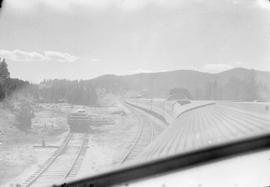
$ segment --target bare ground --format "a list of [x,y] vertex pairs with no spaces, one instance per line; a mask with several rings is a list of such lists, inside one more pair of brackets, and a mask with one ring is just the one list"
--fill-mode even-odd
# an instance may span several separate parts
[[[41,166],[52,154],[57,149],[51,148],[34,148],[32,146],[41,145],[41,137],[44,137],[47,145],[60,145],[62,141],[68,132],[67,127],[66,118],[68,113],[79,108],[82,108],[82,106],[71,105],[63,103],[61,104],[40,104],[35,107],[35,117],[32,121],[32,131],[27,133],[20,131],[13,127],[14,119],[14,115],[10,112],[0,108],[0,127],[2,132],[0,150],[0,186],[21,183]],[[83,107],[85,110],[94,115],[100,116],[114,123],[106,123],[97,125],[92,127],[92,131],[90,136],[89,147],[79,172],[77,176],[80,177],[92,175],[104,171],[109,170],[120,165],[119,163],[126,152],[138,129],[137,120],[129,111],[126,115],[111,114],[116,110],[123,109],[121,105],[115,105],[113,106],[99,107],[95,108],[87,107]]]
[[[10,182],[13,182],[18,177],[34,166],[38,167],[38,166],[42,160],[41,150],[35,149],[32,146],[41,144],[41,137],[44,136],[47,143],[50,144],[56,144],[61,141],[63,135],[67,130],[65,114],[63,111],[59,111],[56,114],[55,108],[45,107],[41,105],[35,107],[35,111],[36,117],[32,121],[32,128],[30,131],[26,132],[19,130],[14,126],[15,122],[15,117],[12,112],[1,105],[0,108],[0,132],[1,130],[0,139],[0,169],[0,187]],[[51,150],[46,152],[50,155],[52,152]],[[47,127],[44,131],[44,123]]]

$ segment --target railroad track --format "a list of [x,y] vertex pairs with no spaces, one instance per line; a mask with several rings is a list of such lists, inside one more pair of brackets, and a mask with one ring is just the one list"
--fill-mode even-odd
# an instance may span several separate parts
[[73,133],[67,135],[67,136],[59,148],[43,165],[43,166],[27,179],[22,185],[26,187],[39,186],[47,186],[48,184],[59,183],[63,182],[65,180],[75,177],[78,172],[84,156],[86,152],[88,146],[89,136],[88,134]]
[[138,109],[132,108],[134,114],[138,120],[138,123],[140,126],[135,137],[132,141],[130,146],[128,150],[124,155],[121,161],[120,160],[120,164],[126,163],[132,161],[142,152],[144,148],[150,144],[155,138],[157,136],[158,136],[163,129],[162,129],[151,122],[151,120],[147,119],[147,121],[143,121],[147,118],[144,114],[137,112],[140,110]]

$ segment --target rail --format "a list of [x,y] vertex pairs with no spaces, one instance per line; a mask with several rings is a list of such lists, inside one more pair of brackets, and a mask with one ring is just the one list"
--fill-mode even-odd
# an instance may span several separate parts
[[65,139],[61,145],[57,150],[45,163],[41,169],[40,169],[28,178],[23,185],[23,186],[28,187],[32,185],[48,168],[53,164],[57,157],[61,155],[63,151],[68,144],[71,139],[72,135],[72,134],[69,133],[66,137]]
[[[130,148],[126,153],[122,160],[121,159],[120,164],[122,164],[128,160],[131,159],[132,155],[135,151],[136,148],[144,147],[149,144],[150,144],[153,139],[154,129],[152,123],[150,128],[151,128],[150,132],[146,132],[148,127],[146,125],[148,124],[143,123],[141,117],[140,117],[134,112],[137,118],[138,120],[139,118],[140,128],[137,134],[133,140],[133,142]],[[145,140],[145,138],[147,138],[150,137],[150,142]],[[139,144],[143,144],[144,145],[139,145]]]
[[[73,173],[75,169],[78,164],[80,159],[82,159],[83,153],[85,153],[85,151],[87,148],[89,139],[89,135],[87,134],[85,134],[83,142],[80,148],[79,152],[70,169],[65,176],[65,178],[67,178],[71,176],[72,173],[74,176],[74,173]],[[78,172],[77,170],[76,172]]]
[[[50,167],[52,167],[55,162],[56,164],[56,160],[62,159],[61,155],[65,155],[64,153],[67,149],[72,139],[76,137],[73,133],[69,133],[59,148],[55,152],[43,165],[43,166],[27,179],[22,185],[22,186],[29,187],[36,183],[39,178],[42,178],[43,175],[47,173],[45,172],[48,171]],[[81,157],[83,152],[86,150],[88,142],[88,135],[85,134],[83,137],[84,139],[81,144],[80,148],[75,158],[72,162],[73,162],[69,170],[63,174],[63,180],[68,177],[69,177],[72,172],[73,172],[76,165],[77,165],[78,159],[79,161]]]

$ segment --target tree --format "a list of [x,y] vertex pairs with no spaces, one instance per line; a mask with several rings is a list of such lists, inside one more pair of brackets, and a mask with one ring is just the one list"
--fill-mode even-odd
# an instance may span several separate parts
[[26,87],[31,85],[30,84],[29,82],[14,78],[10,78],[6,80],[6,92],[8,96],[15,92],[16,90],[26,88]]
[[9,74],[7,63],[6,63],[4,58],[0,59],[0,83],[2,84],[7,80],[8,80],[10,76],[10,72]]
[[34,112],[30,104],[26,102],[22,103],[19,109],[16,114],[16,121],[17,121],[16,125],[18,129],[23,130],[25,131],[30,129],[32,124],[32,118],[36,117],[35,116]]
[[6,63],[4,58],[0,58],[0,101],[4,99],[6,95],[7,91],[7,80],[9,79],[10,73],[9,74],[7,63]]
[[2,101],[5,97],[5,92],[4,88],[0,83],[0,101]]
[[216,79],[212,81],[208,81],[205,86],[205,94],[204,98],[207,99],[215,100],[219,99],[221,94],[220,94],[219,90],[220,91],[218,87],[218,82]]
[[242,88],[243,84],[241,80],[235,77],[231,77],[226,84],[223,93],[224,91],[224,97],[222,98],[226,99],[238,101],[243,100]]
[[190,93],[186,88],[182,88],[178,87],[179,88],[174,88],[169,91],[169,98],[176,99],[190,99],[192,98]]
[[239,101],[253,101],[259,99],[260,99],[259,90],[259,86],[256,80],[256,75],[254,70],[250,70],[246,77],[244,79],[240,80],[239,78],[235,77],[231,77],[228,81],[225,86],[224,93],[224,99],[234,100]]
[[97,100],[97,95],[95,90],[91,83],[88,81],[79,81],[59,80],[48,80],[50,81],[45,81],[41,83],[41,86],[39,90],[40,96],[43,99],[48,102],[58,102],[59,100],[63,100],[72,104],[89,105],[91,105],[96,104]]
[[194,91],[194,98],[197,99],[203,99],[203,89],[201,88],[196,88]]
[[247,78],[245,82],[244,93],[245,93],[245,97],[244,99],[248,101],[253,101],[257,99],[258,99],[258,86],[255,78],[256,74],[255,76],[255,70],[250,70],[250,71]]

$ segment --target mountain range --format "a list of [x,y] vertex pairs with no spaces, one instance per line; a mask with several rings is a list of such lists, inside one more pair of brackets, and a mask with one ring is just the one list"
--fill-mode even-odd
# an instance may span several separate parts
[[120,94],[128,96],[142,95],[154,97],[167,97],[170,90],[174,88],[183,88],[188,90],[195,99],[219,99],[242,100],[270,100],[270,72],[256,70],[243,68],[235,68],[218,73],[209,73],[190,70],[180,70],[163,72],[149,73],[141,73],[130,75],[105,75],[89,80],[96,89],[102,89],[115,94]]

